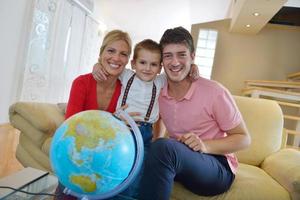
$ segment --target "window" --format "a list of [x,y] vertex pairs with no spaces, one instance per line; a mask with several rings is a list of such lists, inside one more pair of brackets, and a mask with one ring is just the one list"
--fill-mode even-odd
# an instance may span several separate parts
[[79,5],[72,3],[74,1],[62,0],[32,0],[33,16],[30,20],[31,27],[28,40],[28,48],[26,52],[27,55],[23,62],[25,66],[21,91],[20,100],[25,101],[35,101],[50,102],[54,103],[59,102],[67,102],[72,82],[79,74],[84,74],[92,71],[93,64],[97,62],[102,35],[99,31],[99,22],[85,12]]
[[216,30],[208,29],[200,29],[198,38],[197,43],[196,52],[195,63],[198,66],[200,75],[201,76],[205,78],[210,79],[212,70],[216,44],[218,32]]

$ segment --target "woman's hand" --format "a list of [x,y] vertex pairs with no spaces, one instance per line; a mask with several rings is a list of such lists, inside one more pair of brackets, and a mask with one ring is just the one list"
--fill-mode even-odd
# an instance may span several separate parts
[[190,132],[179,136],[177,139],[179,141],[183,143],[193,150],[194,151],[205,153],[208,153],[207,147],[203,141],[194,133]]
[[93,69],[92,74],[94,79],[98,82],[104,81],[107,80],[107,76],[109,75],[102,66],[99,62],[97,63],[93,66]]

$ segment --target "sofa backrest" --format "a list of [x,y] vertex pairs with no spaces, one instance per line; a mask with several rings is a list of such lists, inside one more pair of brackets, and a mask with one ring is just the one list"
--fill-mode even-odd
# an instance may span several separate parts
[[[61,109],[55,104],[50,103],[28,102],[17,102],[10,106],[9,110],[9,114],[10,122],[14,127],[22,131],[28,131],[28,127],[30,127],[37,130],[48,134],[48,136],[52,135],[64,120],[64,115]],[[39,140],[35,135],[31,135],[33,140]]]
[[283,116],[282,111],[279,105],[275,101],[264,99],[259,99],[247,97],[235,96],[234,97],[238,107],[241,112],[247,127],[251,136],[251,146],[248,148],[239,152],[236,154],[240,162],[257,166],[268,156],[273,153],[279,150],[281,147],[283,128]]

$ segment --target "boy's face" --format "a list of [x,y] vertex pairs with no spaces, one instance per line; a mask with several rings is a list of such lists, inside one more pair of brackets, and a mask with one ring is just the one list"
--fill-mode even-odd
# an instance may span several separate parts
[[165,72],[166,73],[169,80],[175,82],[179,82],[185,79],[188,75],[190,71],[191,65],[193,63],[194,57],[194,53],[191,53],[188,47],[184,44],[169,44],[165,46],[164,45],[162,56],[163,54],[163,58],[162,60]]
[[142,49],[140,50],[139,50],[137,58],[131,62],[132,65],[132,69],[135,70],[137,78],[138,77],[144,81],[151,81],[155,79],[156,75],[160,73],[161,69],[161,56],[160,54],[156,52],[152,52],[148,50]]

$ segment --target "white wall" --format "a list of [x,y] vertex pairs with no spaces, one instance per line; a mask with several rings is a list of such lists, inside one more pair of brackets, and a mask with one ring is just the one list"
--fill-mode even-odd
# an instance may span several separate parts
[[0,5],[0,25],[1,29],[0,34],[0,67],[1,71],[0,76],[0,82],[1,80],[0,89],[1,93],[0,100],[0,124],[8,122],[8,109],[11,104],[17,100],[17,95],[18,85],[21,73],[23,71],[22,66],[16,66],[20,63],[18,59],[22,57],[22,47],[24,36],[25,25],[25,21],[28,17],[28,13],[31,4],[31,0],[1,0]]

